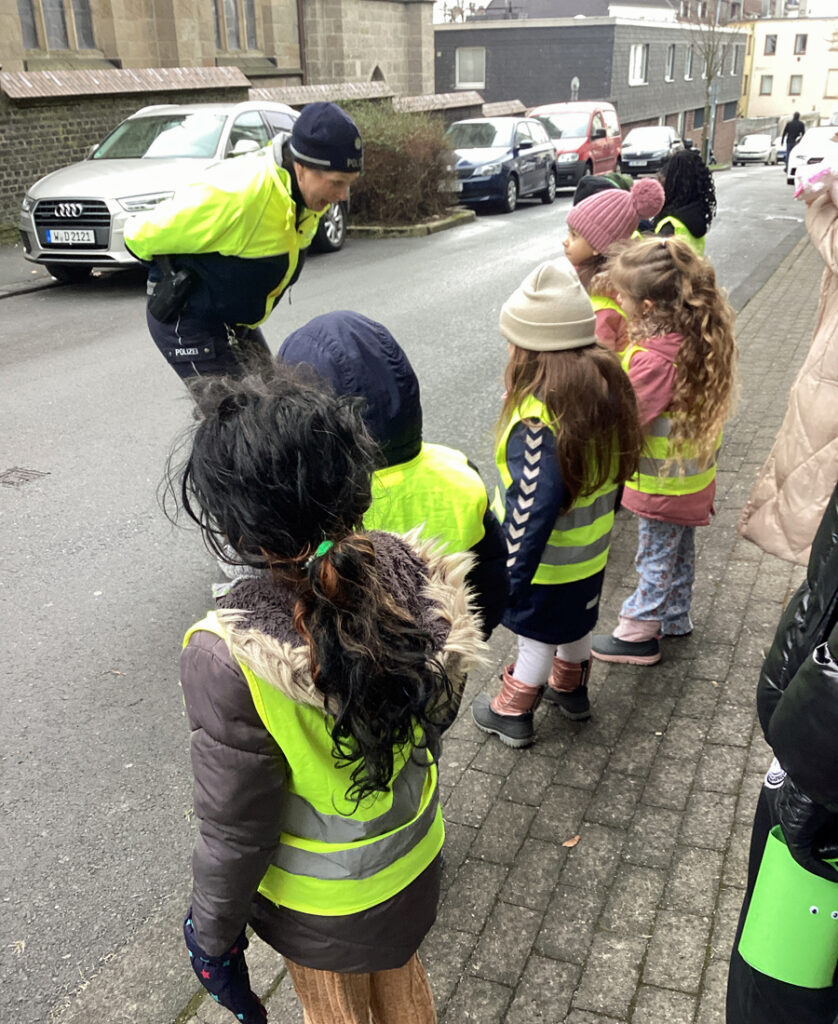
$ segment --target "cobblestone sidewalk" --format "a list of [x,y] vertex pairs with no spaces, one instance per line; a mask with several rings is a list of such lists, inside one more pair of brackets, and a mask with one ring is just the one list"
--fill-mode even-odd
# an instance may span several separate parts
[[[771,758],[754,716],[756,674],[785,602],[804,574],[737,537],[738,515],[783,417],[787,393],[812,337],[822,262],[804,237],[738,317],[742,395],[737,416],[727,431],[718,474],[717,516],[711,527],[699,531],[692,637],[664,642],[664,660],[652,668],[596,664],[591,684],[593,720],[572,724],[549,706],[537,711],[537,745],[515,752],[475,729],[467,708],[479,689],[498,687],[495,675],[470,681],[461,716],[446,741],[441,774],[447,832],[444,894],[437,923],[422,948],[442,1024],[719,1024],[723,1021],[727,962],[744,888],[751,821],[761,780]],[[254,986],[266,998],[271,1021],[302,1024],[302,1013],[275,953],[256,941],[249,956]],[[611,628],[623,597],[634,587],[635,522],[630,514],[619,514],[605,588],[601,627]],[[199,994],[177,1021],[226,1024],[230,1015]],[[511,636],[501,630],[492,644],[499,672],[512,650]],[[576,846],[561,845],[579,835]]]

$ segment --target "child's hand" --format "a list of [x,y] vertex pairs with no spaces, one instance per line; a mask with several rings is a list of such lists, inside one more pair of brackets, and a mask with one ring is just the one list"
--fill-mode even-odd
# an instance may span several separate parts
[[244,950],[249,943],[243,931],[231,949],[221,956],[210,956],[199,946],[193,930],[190,907],[184,922],[184,936],[189,953],[192,967],[199,981],[215,1000],[234,1014],[245,1024],[267,1024],[267,1011],[251,988]]

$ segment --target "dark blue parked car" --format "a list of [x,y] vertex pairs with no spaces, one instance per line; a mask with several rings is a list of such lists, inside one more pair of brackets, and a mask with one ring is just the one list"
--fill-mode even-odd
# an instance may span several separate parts
[[541,122],[533,118],[505,116],[501,117],[472,119],[455,122],[447,129],[446,136],[455,154],[456,190],[463,205],[489,204],[498,206],[507,213],[516,209],[519,197],[536,196],[547,205],[555,200],[557,178],[555,160],[555,148]]

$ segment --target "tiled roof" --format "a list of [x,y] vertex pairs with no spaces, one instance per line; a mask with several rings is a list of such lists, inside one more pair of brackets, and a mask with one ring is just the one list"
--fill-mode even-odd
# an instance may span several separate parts
[[34,71],[30,72],[0,72],[0,89],[12,99],[30,99],[63,96],[100,95],[137,92],[142,93],[175,90],[193,90],[206,88],[247,87],[250,82],[238,68],[226,67],[208,67],[186,68],[162,68]]
[[266,100],[280,102],[296,107],[316,101],[336,102],[357,99],[365,99],[388,98],[394,96],[394,91],[386,82],[337,83],[332,84],[267,87],[252,88],[249,93],[250,100]]
[[491,117],[520,114],[526,112],[526,107],[519,99],[490,103],[484,103],[482,107],[482,112],[484,117]]
[[394,101],[394,107],[398,110],[408,112],[441,110],[446,108],[459,107],[482,106],[483,102],[482,96],[477,91],[460,91],[455,92],[403,97],[397,97]]

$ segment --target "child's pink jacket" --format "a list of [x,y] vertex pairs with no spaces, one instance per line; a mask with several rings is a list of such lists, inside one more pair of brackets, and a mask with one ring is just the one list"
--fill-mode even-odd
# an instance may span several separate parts
[[[659,415],[668,409],[673,395],[676,378],[675,362],[683,339],[680,333],[672,333],[652,338],[642,343],[646,351],[636,352],[630,360],[628,373],[637,398],[641,423],[644,429]],[[708,526],[713,509],[716,485],[714,479],[707,487],[693,494],[683,495],[662,495],[648,494],[626,487],[623,493],[622,506],[645,518],[686,526]]]

